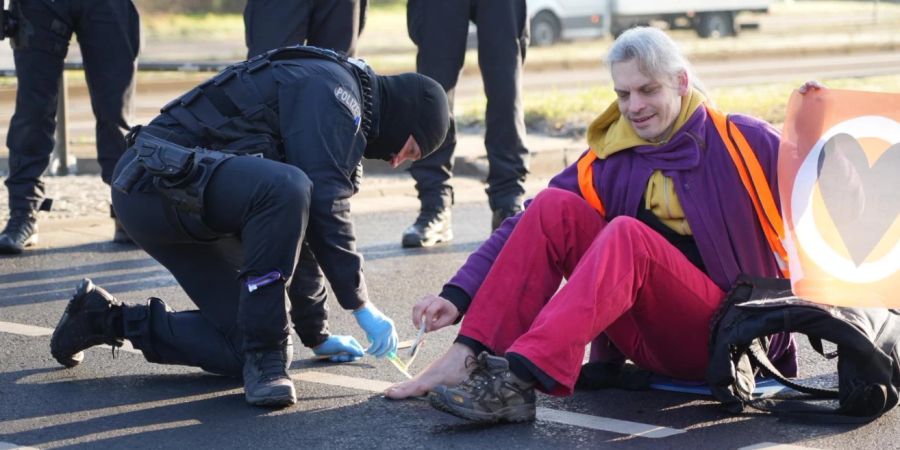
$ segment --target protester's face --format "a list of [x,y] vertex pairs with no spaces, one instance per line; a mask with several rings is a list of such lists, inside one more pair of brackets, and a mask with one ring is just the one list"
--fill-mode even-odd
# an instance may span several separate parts
[[395,168],[407,160],[416,161],[421,158],[422,153],[420,148],[414,137],[410,135],[400,152],[394,154],[390,161],[391,166]]
[[610,67],[619,110],[640,137],[651,142],[660,142],[668,136],[680,111],[681,105],[681,97],[687,93],[687,78],[686,74],[670,79],[653,79],[642,73],[636,59],[615,63]]

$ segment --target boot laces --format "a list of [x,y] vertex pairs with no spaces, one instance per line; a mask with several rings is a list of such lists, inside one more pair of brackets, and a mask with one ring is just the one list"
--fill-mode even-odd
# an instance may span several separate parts
[[258,357],[257,362],[262,378],[268,381],[280,378],[284,376],[285,366],[285,362],[280,351],[269,351],[267,352],[262,352]]
[[489,382],[497,377],[490,372],[488,364],[486,359],[473,356],[467,356],[465,363],[467,369],[472,366],[474,367],[469,377],[461,385],[462,388],[470,392],[483,394],[490,390],[489,387],[493,384]]
[[436,224],[444,220],[445,220],[446,212],[442,209],[432,209],[430,208],[421,210],[414,224],[423,228],[427,227],[432,224]]

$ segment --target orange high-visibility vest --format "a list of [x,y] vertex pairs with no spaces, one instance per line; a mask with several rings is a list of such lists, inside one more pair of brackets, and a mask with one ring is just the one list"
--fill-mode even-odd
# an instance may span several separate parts
[[[783,245],[784,233],[784,225],[763,170],[754,152],[740,130],[728,118],[723,112],[706,106],[707,113],[712,120],[734,163],[743,184],[751,200],[767,241],[775,256],[780,270],[785,277],[789,279],[788,258],[787,253]],[[605,208],[593,182],[593,162],[598,158],[593,150],[589,150],[577,163],[579,189],[584,199],[603,216],[605,216]]]

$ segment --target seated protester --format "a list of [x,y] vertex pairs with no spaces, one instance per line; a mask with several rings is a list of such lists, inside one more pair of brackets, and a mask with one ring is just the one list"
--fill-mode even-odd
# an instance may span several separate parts
[[[530,202],[525,211],[510,218],[470,257],[438,295],[426,296],[413,307],[412,320],[417,327],[423,319],[429,332],[454,323],[466,314],[453,347],[413,379],[390,387],[384,395],[396,399],[427,394],[436,408],[477,422],[534,420],[536,388],[554,395],[572,395],[588,342],[603,338],[607,346],[593,345],[599,359],[615,362],[618,351],[642,369],[681,380],[704,380],[708,362],[707,347],[710,318],[739,273],[781,277],[779,258],[772,252],[747,190],[712,118],[725,116],[714,109],[675,43],[656,28],[637,28],[624,32],[614,43],[607,58],[617,98],[590,126],[587,137],[590,147],[577,162],[561,172]],[[775,193],[779,135],[770,125],[752,117],[731,115],[729,121],[743,134],[759,161],[768,187]],[[796,348],[788,333],[774,337],[769,354],[786,375],[796,374]]]
[[141,304],[123,304],[88,279],[80,285],[51,337],[51,353],[62,364],[70,368],[82,362],[84,349],[101,343],[121,347],[125,338],[151,362],[195,366],[213,373],[243,377],[246,399],[253,405],[286,406],[296,402],[295,388],[286,371],[291,362],[290,327],[292,320],[303,343],[316,353],[339,361],[362,357],[362,347],[350,336],[330,336],[326,324],[324,279],[328,280],[341,306],[351,311],[371,342],[368,352],[380,358],[397,349],[397,336],[393,322],[375,307],[368,295],[350,216],[349,198],[358,191],[361,158],[385,159],[395,168],[405,160],[417,160],[430,154],[442,141],[449,126],[447,97],[438,82],[414,73],[380,77],[362,62],[327,50],[297,46],[274,50],[231,67],[164,107],[158,117],[130,135],[130,146],[115,170],[113,206],[130,237],[169,270],[199,309],[174,313],[158,297]]

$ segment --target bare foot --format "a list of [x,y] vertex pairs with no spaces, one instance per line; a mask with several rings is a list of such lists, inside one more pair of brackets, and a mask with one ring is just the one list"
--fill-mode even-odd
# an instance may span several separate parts
[[414,396],[422,396],[436,386],[442,384],[450,386],[456,386],[466,379],[470,372],[465,363],[468,356],[474,356],[473,352],[469,347],[455,342],[446,353],[432,363],[423,371],[410,380],[392,385],[384,391],[385,397],[392,399],[403,399]]

